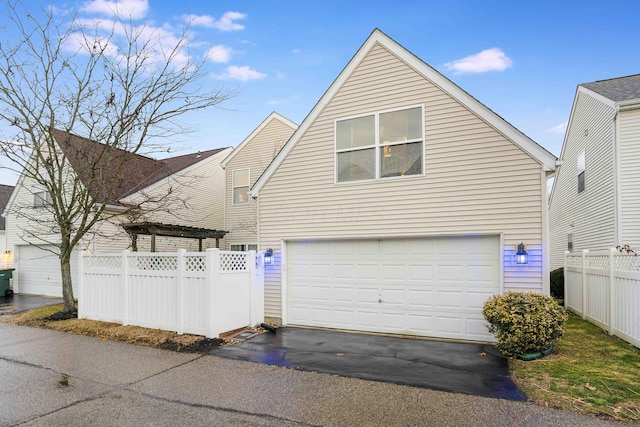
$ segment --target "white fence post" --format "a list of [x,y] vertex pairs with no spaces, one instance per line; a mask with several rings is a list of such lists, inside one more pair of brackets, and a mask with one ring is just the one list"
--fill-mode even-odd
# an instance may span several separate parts
[[[207,308],[207,338],[216,338],[221,331],[218,330],[218,314],[215,310],[216,306],[217,295],[216,288],[219,281],[219,249],[215,248],[211,248],[206,250],[206,283],[208,307]],[[218,301],[218,303],[224,303],[225,302]]]
[[568,287],[568,271],[567,258],[570,253],[569,251],[565,251],[564,254],[563,275],[563,279],[564,293],[563,291],[564,299],[564,306],[567,310],[569,306],[568,301],[569,296]]
[[586,321],[587,303],[587,276],[586,269],[587,265],[586,261],[589,250],[582,250],[582,273],[581,277],[582,285],[582,319]]
[[255,251],[249,251],[250,267],[249,271],[250,275],[250,325],[253,326],[258,325],[264,321],[264,269],[263,254]]
[[130,312],[130,288],[129,265],[129,251],[125,249],[122,253],[122,259],[121,274],[124,299],[124,309],[122,323],[125,327],[129,324]]
[[184,271],[185,267],[184,256],[187,250],[183,249],[178,249],[177,254],[177,283],[176,287],[177,321],[178,322],[177,329],[178,334],[184,334],[184,325],[185,321],[184,317],[185,309],[184,286],[185,281],[184,278]]
[[78,289],[79,293],[77,297],[78,299],[78,318],[83,319],[85,315],[86,310],[84,306],[83,296],[86,295],[85,291],[84,286],[86,286],[86,281],[84,278],[84,251],[80,250],[78,256],[78,275],[77,275],[79,283],[78,284]]
[[615,285],[615,273],[614,275],[616,265],[615,258],[617,250],[615,248],[611,248],[609,254],[609,308],[608,331],[610,335],[614,335],[614,321],[615,299],[614,287]]

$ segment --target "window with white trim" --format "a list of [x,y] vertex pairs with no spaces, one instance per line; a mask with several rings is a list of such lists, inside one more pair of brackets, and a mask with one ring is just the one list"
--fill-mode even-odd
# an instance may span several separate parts
[[47,190],[43,186],[37,185],[33,187],[33,194],[34,198],[33,207],[37,208],[51,205],[52,201],[51,196]]
[[375,113],[370,115],[335,121],[336,183],[344,182],[368,180],[402,176],[420,175],[424,173],[424,117],[423,108],[419,106],[405,109]]
[[257,244],[234,244],[230,245],[230,250],[233,251],[250,251],[252,250],[257,251]]
[[250,169],[239,169],[233,171],[232,174],[233,204],[239,204],[248,203],[249,199],[249,193]]
[[586,164],[585,157],[585,151],[583,150],[578,157],[577,163],[578,193],[584,192],[585,188],[585,168]]

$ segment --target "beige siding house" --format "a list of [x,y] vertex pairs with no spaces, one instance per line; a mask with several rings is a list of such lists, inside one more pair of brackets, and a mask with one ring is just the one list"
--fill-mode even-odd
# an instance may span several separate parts
[[257,202],[249,196],[249,190],[261,175],[297,128],[296,124],[277,113],[273,112],[221,163],[226,175],[225,218],[225,229],[228,233],[225,237],[225,249],[230,250],[257,250]]
[[[131,222],[150,222],[222,230],[224,225],[224,172],[219,163],[231,152],[231,148],[222,148],[160,160],[137,155],[131,155],[122,175],[115,177],[109,175],[109,164],[102,171],[106,180],[113,178],[118,181],[118,191],[108,200],[102,200],[99,192],[88,191],[92,197],[107,205],[106,214],[111,215],[121,212],[124,204],[169,193],[169,187],[174,196],[164,198],[173,204],[148,206],[146,211],[136,218],[116,217],[97,224],[78,245],[75,251],[112,252],[131,248],[131,240],[120,224]],[[22,174],[3,213],[6,220],[6,237],[9,263],[15,267],[13,286],[16,293],[58,296],[62,293],[60,266],[56,246],[61,236],[52,231],[55,227],[50,206],[51,196],[26,174]],[[75,154],[91,152],[97,146],[97,142],[53,129],[52,134],[59,145],[64,140],[66,145],[64,170],[71,182],[79,178],[81,185],[86,185],[86,167],[83,163],[89,156]],[[156,237],[156,251],[177,249],[198,250],[198,241],[169,237]],[[151,236],[139,236],[138,250],[150,250]],[[71,257],[72,279],[76,283],[77,265],[77,254]],[[215,238],[204,242],[205,247],[215,247]]]
[[[490,340],[480,310],[490,295],[510,291],[549,293],[546,179],[555,170],[555,157],[379,30],[375,29],[250,191],[258,201],[259,249],[274,249],[274,263],[265,267],[265,315],[270,321],[288,324],[471,340]],[[515,255],[520,242],[525,244],[529,262],[517,265]]]
[[562,267],[564,251],[595,250],[607,249],[620,245],[629,245],[637,249],[640,245],[640,75],[623,77],[578,85],[560,158],[561,165],[558,169],[549,204],[551,269]]

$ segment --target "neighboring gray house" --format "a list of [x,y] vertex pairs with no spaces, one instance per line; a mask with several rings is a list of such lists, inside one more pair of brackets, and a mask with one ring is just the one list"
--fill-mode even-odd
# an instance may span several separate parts
[[[484,302],[493,295],[509,291],[549,293],[547,198],[546,180],[555,170],[556,158],[459,87],[380,31],[375,30],[345,67],[252,188],[250,195],[258,200],[258,243],[260,250],[274,249],[274,263],[265,266],[265,315],[268,320],[285,324],[482,341],[491,339],[481,312]],[[525,243],[529,258],[527,264],[517,264],[515,255],[519,243]]]
[[563,266],[563,255],[565,251],[590,250],[600,250],[622,245],[640,248],[640,74],[578,85],[559,162],[549,204],[551,269]]

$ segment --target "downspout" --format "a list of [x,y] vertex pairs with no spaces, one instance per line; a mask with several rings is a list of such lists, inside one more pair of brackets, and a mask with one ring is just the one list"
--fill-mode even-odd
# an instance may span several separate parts
[[614,245],[623,245],[622,238],[622,224],[621,201],[620,168],[619,142],[617,137],[619,134],[619,122],[618,118],[620,109],[619,104],[616,104],[613,120],[613,174],[614,196],[614,218],[615,238]]

